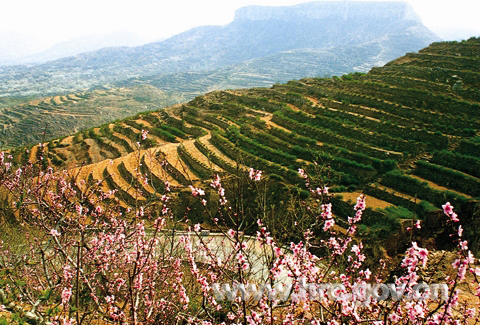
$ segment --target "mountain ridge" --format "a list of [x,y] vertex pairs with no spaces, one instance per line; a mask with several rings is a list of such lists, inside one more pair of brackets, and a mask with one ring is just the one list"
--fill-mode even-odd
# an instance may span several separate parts
[[[3,96],[21,95],[25,91],[43,94],[82,90],[133,77],[141,77],[150,75],[215,69],[253,59],[265,57],[276,53],[298,49],[321,49],[343,45],[361,45],[379,39],[389,37],[383,45],[392,49],[391,54],[385,61],[393,59],[407,52],[419,50],[438,38],[417,20],[391,17],[379,14],[386,8],[392,8],[391,12],[399,15],[395,9],[399,8],[398,3],[351,3],[352,6],[364,6],[373,18],[365,20],[356,16],[352,18],[343,14],[345,4],[331,2],[328,6],[336,7],[326,19],[297,19],[286,24],[282,19],[257,20],[239,19],[243,16],[241,8],[239,16],[226,26],[201,26],[179,34],[161,42],[150,43],[139,47],[118,48],[108,48],[29,67],[0,67],[0,80],[3,84],[0,90]],[[313,2],[281,9],[293,14],[299,9],[301,14],[311,8],[310,12],[319,11],[317,2]],[[408,6],[400,5],[404,13],[411,11]],[[54,78],[56,87],[48,88]],[[247,11],[271,10],[255,8]],[[376,11],[371,8],[377,7]]]

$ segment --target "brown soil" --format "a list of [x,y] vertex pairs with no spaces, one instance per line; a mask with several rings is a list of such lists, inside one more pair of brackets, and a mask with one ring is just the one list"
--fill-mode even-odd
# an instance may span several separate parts
[[189,180],[194,181],[198,181],[199,179],[188,167],[179,157],[178,154],[177,149],[180,144],[178,143],[166,143],[168,144],[161,146],[157,148],[166,155],[166,160]]
[[451,189],[437,184],[428,180],[412,174],[410,176],[419,180],[423,182],[427,182],[430,187],[435,189],[443,191],[448,190],[464,196],[468,198],[472,198],[470,195],[457,191]]
[[145,198],[134,188],[132,184],[128,183],[120,174],[118,170],[118,166],[122,161],[121,157],[117,159],[113,160],[113,164],[107,164],[106,168],[107,168],[108,173],[112,179],[115,184],[123,190],[127,192],[135,199],[141,200],[145,200]]
[[73,138],[75,137],[71,136],[67,136],[69,137],[66,137],[60,142],[61,144],[70,145],[73,143]]
[[33,146],[30,150],[30,152],[29,161],[33,163],[37,161],[37,155],[38,149],[38,145]]
[[95,141],[95,140],[89,138],[84,140],[84,142],[88,145],[88,149],[87,151],[88,155],[91,159],[92,163],[96,163],[102,161],[109,157],[105,157],[101,155],[100,149]]
[[181,186],[181,184],[179,183],[166,173],[164,169],[161,166],[161,161],[158,161],[155,157],[155,153],[158,151],[155,149],[148,149],[144,155],[145,159],[145,163],[150,172],[158,178],[163,181],[169,181],[172,186]]
[[61,103],[62,105],[62,100],[60,96],[55,96],[53,99],[54,104],[60,105]]
[[135,122],[148,128],[152,128],[152,125],[147,121],[142,119],[139,119],[135,120]]
[[266,116],[265,116],[260,119],[263,120],[264,120],[269,127],[274,127],[285,131],[291,133],[291,131],[290,130],[283,127],[279,125],[272,121],[271,122],[273,115],[271,114]]
[[[124,163],[125,168],[134,176],[132,177],[136,177],[137,173],[140,173],[139,166],[140,160],[143,155],[141,151],[140,154],[140,158],[138,152],[134,152],[124,157],[120,158]],[[151,194],[155,193],[156,191],[148,184],[142,184],[142,185],[145,190]]]
[[[232,166],[237,166],[237,162],[231,159],[222,152],[210,142],[211,137],[211,133],[199,139],[208,149],[220,158]],[[241,166],[241,168],[246,168],[245,166]]]
[[124,135],[117,132],[113,132],[113,135],[118,138],[123,139],[129,144],[131,148],[135,150],[137,148],[137,144],[132,141],[131,139]]
[[194,142],[196,140],[187,140],[182,143],[186,150],[188,152],[192,155],[191,156],[197,159],[202,163],[211,168],[215,172],[220,172],[224,170],[218,166],[214,164],[201,152],[195,147]]
[[[375,209],[380,208],[378,209],[383,209],[390,206],[394,205],[390,203],[379,199],[372,196],[366,196],[366,206]],[[354,205],[356,202],[357,197],[358,197],[364,193],[358,192],[345,192],[343,193],[339,193],[337,194],[343,196],[343,201],[347,202],[349,201],[353,202]]]

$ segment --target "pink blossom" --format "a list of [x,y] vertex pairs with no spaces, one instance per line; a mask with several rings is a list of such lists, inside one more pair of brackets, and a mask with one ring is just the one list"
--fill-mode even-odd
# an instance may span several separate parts
[[70,300],[72,293],[72,291],[70,287],[65,287],[67,288],[64,288],[61,295],[62,299],[62,304],[66,304]]
[[357,202],[354,208],[356,210],[365,210],[366,206],[365,200],[365,196],[364,195],[360,195],[357,199]]
[[239,252],[236,256],[237,259],[240,264],[244,263],[246,261],[245,258],[244,254],[240,253]]
[[298,170],[298,175],[299,173],[300,177],[305,178],[307,178],[307,176],[304,169],[300,168]]
[[453,211],[453,206],[449,203],[451,202],[447,202],[444,206],[443,204],[442,207],[444,211],[444,213],[448,215],[452,213]]
[[233,229],[229,229],[227,233],[229,236],[233,238],[235,235],[235,231]]
[[351,251],[357,255],[360,253],[360,247],[357,245],[353,245]]
[[148,132],[148,130],[142,130],[142,137],[141,135],[142,140],[146,140]]
[[167,207],[168,206],[164,204],[162,208],[162,214],[165,215],[167,214],[170,209]]
[[461,225],[459,225],[458,232],[458,236],[461,237],[462,237],[463,231],[463,229]]
[[205,194],[204,190],[200,189],[201,188],[196,188],[191,185],[189,186],[192,192],[192,195],[195,196],[201,196],[205,195]]
[[55,229],[51,229],[50,234],[55,237],[59,237],[61,235],[60,232],[59,232]]
[[372,273],[368,268],[364,271],[365,277],[367,280],[370,279],[371,273]]
[[457,214],[453,212],[450,216],[452,221],[457,222],[461,221],[460,220],[459,221],[458,216]]
[[106,296],[105,299],[108,305],[109,304],[110,304],[114,302],[115,300],[115,296],[113,295],[109,296]]
[[259,181],[261,180],[262,172],[263,171],[257,170],[252,169],[254,168],[250,168],[249,173],[249,177],[250,179],[255,181]]
[[326,231],[332,227],[335,223],[334,219],[328,219],[327,221],[326,219],[324,225],[323,230]]
[[221,186],[220,180],[220,177],[217,173],[215,176],[215,179],[213,180],[212,181],[210,185],[212,186],[210,187],[217,188]]
[[397,314],[394,312],[393,312],[388,316],[390,317],[388,317],[391,322],[396,323],[402,318]]
[[467,318],[471,318],[475,317],[476,309],[474,308],[468,308],[466,312],[466,316]]

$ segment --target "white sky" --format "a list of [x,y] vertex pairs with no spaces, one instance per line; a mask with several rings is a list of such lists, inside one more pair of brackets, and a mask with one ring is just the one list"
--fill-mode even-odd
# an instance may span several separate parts
[[[145,39],[150,41],[161,38],[168,37],[196,26],[205,25],[225,25],[233,20],[235,10],[241,7],[254,4],[275,6],[300,4],[309,0],[205,0],[201,1],[183,0],[0,0],[0,33],[4,31],[21,31],[35,34],[51,45],[55,43],[85,34],[123,30],[127,30],[135,32]],[[480,34],[480,0],[408,0],[425,25],[433,30],[441,28],[447,32],[451,29],[469,29],[478,35]]]

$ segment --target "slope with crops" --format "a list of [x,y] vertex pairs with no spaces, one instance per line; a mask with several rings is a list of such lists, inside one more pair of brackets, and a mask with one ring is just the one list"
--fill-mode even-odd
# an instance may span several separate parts
[[[255,167],[298,189],[306,198],[308,194],[298,173],[299,169],[322,168],[324,181],[333,192],[362,192],[373,198],[379,209],[369,211],[372,226],[381,222],[382,218],[393,217],[399,219],[425,218],[449,200],[463,215],[473,216],[480,192],[480,89],[480,40],[473,38],[467,41],[435,43],[417,53],[410,53],[380,68],[374,68],[368,74],[356,73],[330,78],[308,78],[271,87],[211,92],[182,105],[177,105],[157,112],[143,113],[131,118],[77,133],[68,141],[53,140],[31,149],[20,148],[13,151],[17,162],[35,159],[40,155],[55,165],[89,169],[90,179],[105,180],[107,188],[120,190],[120,199],[126,207],[136,200],[159,200],[156,190],[163,185],[164,175],[169,177],[172,185],[180,188],[198,184],[215,173],[226,174],[250,167]],[[346,217],[350,214],[349,205],[337,195],[336,215]],[[145,176],[144,184],[135,181],[138,173]],[[53,101],[58,102],[66,98],[54,96]],[[107,165],[104,159],[113,161]]]

